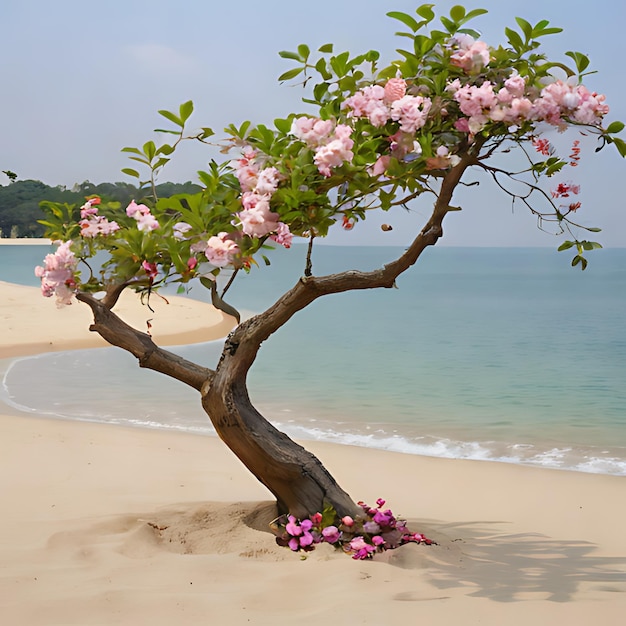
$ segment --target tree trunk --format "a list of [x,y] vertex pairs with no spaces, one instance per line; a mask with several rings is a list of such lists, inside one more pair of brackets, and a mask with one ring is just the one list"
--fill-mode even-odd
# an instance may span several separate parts
[[355,515],[360,508],[339,485],[316,457],[273,426],[257,411],[250,401],[247,390],[246,377],[249,366],[246,361],[246,347],[242,342],[238,345],[229,338],[213,379],[202,392],[202,403],[219,436],[259,481],[267,487],[277,500],[279,514],[290,513],[301,519],[315,512],[321,512],[326,504],[332,505],[340,516]]
[[293,288],[278,299],[276,303],[264,312],[239,324],[226,340],[222,355],[215,371],[197,365],[156,346],[149,336],[128,326],[111,311],[124,285],[112,286],[106,297],[101,301],[86,293],[79,293],[78,298],[92,308],[95,320],[90,330],[97,332],[107,341],[132,353],[138,358],[140,366],[156,370],[186,383],[201,392],[202,404],[219,436],[260,482],[277,498],[279,513],[290,513],[301,519],[324,509],[327,504],[331,504],[340,516],[357,514],[361,509],[338,484],[316,457],[271,425],[251,404],[246,385],[247,375],[263,342],[298,312],[321,296],[353,290],[393,287],[398,276],[415,263],[423,251],[436,243],[442,234],[442,222],[450,208],[449,204],[454,190],[466,168],[476,160],[468,153],[461,162],[444,175],[432,214],[426,225],[400,257],[380,269],[367,272],[349,271],[327,276],[303,276]]

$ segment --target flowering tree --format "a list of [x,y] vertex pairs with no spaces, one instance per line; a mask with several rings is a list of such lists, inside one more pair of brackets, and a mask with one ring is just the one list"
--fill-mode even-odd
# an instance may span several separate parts
[[[277,499],[279,513],[286,516],[275,525],[280,543],[304,550],[324,539],[362,559],[374,551],[425,538],[410,533],[387,511],[354,502],[314,456],[273,427],[251,404],[245,379],[262,343],[303,308],[322,296],[352,290],[387,288],[442,236],[443,219],[454,210],[453,194],[473,170],[487,173],[510,199],[527,207],[543,228],[565,236],[560,249],[574,248],[573,265],[586,266],[585,251],[601,246],[582,237],[585,230],[576,223],[578,185],[559,178],[580,161],[580,134],[596,135],[601,145],[614,144],[622,156],[626,156],[626,143],[615,135],[625,127],[619,122],[603,125],[608,109],[604,97],[582,85],[590,61],[579,52],[566,52],[574,67],[548,60],[541,51],[540,39],[561,31],[542,20],[534,26],[518,17],[518,30],[506,29],[507,45],[495,48],[480,40],[467,22],[486,12],[454,6],[436,29],[433,5],[422,5],[411,15],[392,11],[387,15],[403,24],[399,35],[408,45],[399,59],[382,68],[375,49],[353,57],[349,52],[334,53],[332,45],[322,46],[315,57],[306,45],[279,55],[296,63],[279,80],[305,80],[309,112],[275,120],[273,128],[263,125],[228,126],[221,148],[232,155],[224,164],[213,161],[199,175],[203,191],[158,200],[154,180],[186,139],[208,143],[214,132],[209,127],[190,132],[186,128],[194,106],[186,101],[177,112],[159,111],[174,126],[161,132],[172,141],[123,149],[150,172],[143,184],[150,199],[123,207],[90,196],[81,207],[46,203],[48,236],[62,243],[38,270],[45,296],[55,295],[60,304],[70,304],[74,297],[93,309],[92,331],[136,356],[141,366],[161,372],[195,388],[219,436]],[[124,289],[138,291],[149,305],[149,296],[168,283],[179,283],[181,290],[197,279],[211,292],[213,303],[240,321],[227,339],[215,370],[197,365],[156,346],[148,334],[127,326],[113,311]],[[348,230],[374,210],[395,210],[424,195],[433,199],[432,211],[403,254],[378,270],[315,275],[310,254],[315,240],[338,223]],[[294,236],[309,240],[303,276],[267,310],[241,323],[237,312],[225,302],[228,288],[241,272],[258,271],[256,259],[269,244],[290,247]],[[549,140],[550,130],[574,132],[567,156],[560,156]],[[109,253],[99,273],[92,272],[86,261],[101,249]],[[216,278],[227,269],[231,275],[223,290]],[[139,171],[127,168],[124,173],[142,180]],[[518,166],[508,170],[500,164],[507,159]]]

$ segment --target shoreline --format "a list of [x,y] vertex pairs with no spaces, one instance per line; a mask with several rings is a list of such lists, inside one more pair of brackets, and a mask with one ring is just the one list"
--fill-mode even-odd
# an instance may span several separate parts
[[160,626],[211,619],[231,624],[269,624],[287,620],[309,625],[332,619],[348,623],[414,620],[418,606],[422,621],[441,626],[473,616],[468,623],[522,625],[531,620],[547,626],[562,618],[575,626],[594,620],[618,624],[626,609],[626,538],[623,532],[623,479],[533,468],[431,458],[309,442],[305,443],[354,498],[372,502],[380,496],[416,530],[437,541],[437,546],[407,546],[359,563],[322,545],[302,561],[299,555],[277,546],[265,526],[274,513],[269,495],[217,438],[68,421],[5,416],[0,418],[1,486],[5,508],[0,530],[13,540],[0,548],[5,575],[0,581],[0,617],[14,625],[151,623]]
[[52,240],[44,238],[6,238],[0,237],[0,245],[52,245]]
[[[91,311],[87,305],[77,302],[58,310],[53,298],[44,298],[38,288],[0,281],[0,359],[83,348],[106,347],[110,345],[98,335],[88,330],[92,320]],[[157,343],[168,346],[206,342],[224,337],[235,327],[235,320],[206,303],[179,296],[153,297],[150,302],[153,312],[140,303],[138,295],[125,291],[114,309],[123,320],[135,328],[150,332]]]
[[[353,498],[372,503],[380,497],[415,530],[437,541],[437,546],[407,546],[359,563],[322,545],[305,559],[277,545],[266,526],[275,514],[271,496],[217,437],[40,417],[7,407],[0,399],[0,491],[3,495],[0,594],[0,622],[18,626],[113,624],[167,626],[180,623],[274,624],[289,620],[308,626],[332,620],[352,624],[423,621],[436,626],[459,622],[494,626],[551,625],[565,619],[570,626],[582,626],[594,621],[618,624],[626,612],[626,505],[624,477],[545,469],[511,464],[437,458],[310,441],[304,442]],[[17,286],[0,283],[3,304],[0,349],[10,353],[4,364],[36,347],[36,332],[55,333],[50,349],[61,350],[90,341],[90,334],[66,316],[29,286],[32,299]],[[207,304],[190,316],[164,304],[154,328],[166,341],[183,331],[196,338],[198,322],[206,323]]]

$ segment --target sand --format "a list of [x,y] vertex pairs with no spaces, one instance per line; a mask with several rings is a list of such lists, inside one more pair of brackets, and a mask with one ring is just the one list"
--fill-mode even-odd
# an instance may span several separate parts
[[[362,563],[324,546],[304,558],[276,545],[266,526],[274,513],[271,497],[217,438],[39,418],[0,404],[0,624],[14,626],[88,625],[303,624],[476,624],[497,626],[623,624],[626,613],[626,478],[472,461],[458,461],[397,454],[352,447],[305,442],[354,498],[372,502],[383,496],[391,508],[438,542],[438,546],[407,546]],[[64,349],[94,345],[81,310],[70,314],[36,303],[37,289],[0,284],[0,355],[0,379],[10,359],[40,349]],[[165,305],[153,326],[162,343],[198,339],[209,305],[180,302],[183,311]],[[220,318],[211,328],[220,332]]]

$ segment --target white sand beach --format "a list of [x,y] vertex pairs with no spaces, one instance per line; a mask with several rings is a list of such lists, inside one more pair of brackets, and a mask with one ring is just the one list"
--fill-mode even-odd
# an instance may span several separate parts
[[[476,461],[459,461],[397,454],[362,448],[305,442],[355,499],[373,502],[380,497],[415,529],[438,541],[437,546],[410,545],[366,561],[356,561],[323,545],[305,558],[277,545],[266,527],[274,512],[270,495],[217,438],[40,418],[0,404],[0,491],[3,505],[0,520],[0,624],[15,626],[89,625],[302,624],[480,624],[484,626],[621,624],[626,614],[626,478]],[[0,283],[0,376],[12,358],[44,351],[103,345],[88,331],[89,309],[80,304],[59,311],[34,288]],[[173,298],[151,313],[152,334],[161,345],[203,341],[227,333],[233,322],[205,304]],[[146,312],[131,301],[122,303],[129,322],[145,329]]]

